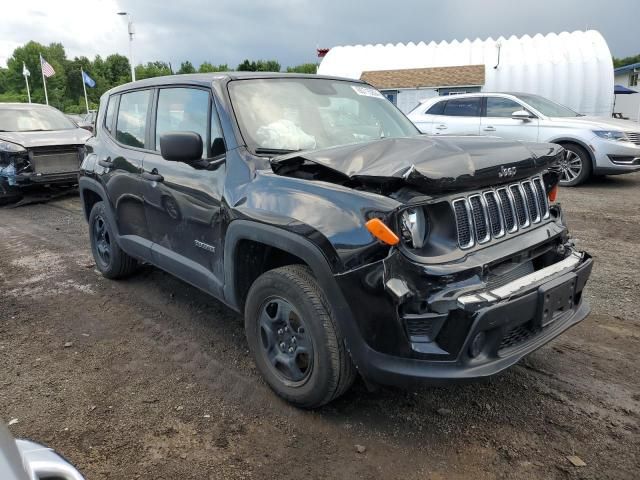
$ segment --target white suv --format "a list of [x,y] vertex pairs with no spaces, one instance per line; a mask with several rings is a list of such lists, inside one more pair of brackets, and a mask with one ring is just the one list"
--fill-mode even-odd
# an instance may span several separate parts
[[591,175],[603,175],[628,173],[640,170],[640,125],[631,121],[600,117],[587,117],[538,95],[519,93],[474,93],[431,98],[426,100],[411,111],[408,116],[423,133],[435,135],[491,135],[509,139],[560,144],[566,149],[565,159],[561,164],[563,186],[573,186],[582,183]]

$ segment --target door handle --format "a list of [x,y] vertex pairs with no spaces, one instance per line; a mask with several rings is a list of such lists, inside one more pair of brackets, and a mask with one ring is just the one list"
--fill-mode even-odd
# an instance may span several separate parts
[[496,131],[495,127],[491,126],[487,126],[482,130],[486,131],[490,131],[491,132]]
[[141,176],[146,180],[154,182],[163,182],[165,178],[161,175],[156,173],[146,172],[142,172]]
[[110,158],[111,157],[108,157],[98,160],[98,164],[103,167],[108,169],[113,168],[113,163]]
[[442,124],[441,124],[437,126],[436,125],[435,129],[440,130],[444,130],[448,128],[446,125]]

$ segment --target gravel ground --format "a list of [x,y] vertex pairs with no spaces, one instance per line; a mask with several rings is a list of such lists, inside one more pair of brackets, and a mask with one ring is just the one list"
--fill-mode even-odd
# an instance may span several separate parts
[[[532,478],[637,479],[640,475],[640,386],[639,375],[640,325],[638,304],[640,300],[640,174],[598,179],[582,187],[560,191],[569,224],[579,245],[593,254],[596,263],[586,294],[593,311],[585,321],[493,381],[445,388],[423,388],[410,392],[387,388],[369,394],[360,382],[343,398],[314,412],[296,410],[275,397],[261,380],[248,356],[240,318],[212,298],[158,270],[146,268],[129,280],[116,282],[98,276],[89,252],[87,230],[77,198],[64,198],[45,204],[0,210],[0,416],[5,421],[17,419],[10,428],[15,435],[45,443],[65,455],[90,479],[166,479],[357,478],[454,479]],[[568,456],[578,456],[587,466],[574,466]]]

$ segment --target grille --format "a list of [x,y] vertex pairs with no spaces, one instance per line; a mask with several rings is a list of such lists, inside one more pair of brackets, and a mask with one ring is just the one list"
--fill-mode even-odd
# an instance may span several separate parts
[[490,240],[489,228],[487,214],[481,199],[480,195],[474,195],[469,198],[473,220],[476,241],[479,243],[483,243]]
[[34,172],[42,174],[67,173],[78,171],[80,163],[80,157],[77,147],[55,147],[51,149],[32,149],[31,161]]
[[627,137],[629,138],[629,140],[635,144],[640,146],[640,132],[625,132]]
[[493,190],[484,194],[491,231],[491,235],[496,238],[498,238],[504,235],[504,224],[498,203],[497,195]]
[[459,247],[464,248],[468,248],[473,246],[474,242],[471,231],[472,227],[467,200],[465,199],[461,199],[453,202],[455,212]]
[[498,352],[516,346],[528,340],[534,336],[536,332],[534,330],[531,322],[527,322],[527,323],[514,327],[504,335],[498,348]]
[[456,198],[452,203],[456,219],[458,239],[458,245],[463,249],[470,248],[477,244],[482,244],[493,238],[499,238],[508,233],[513,233],[549,217],[549,210],[544,183],[541,177],[534,177],[533,179],[513,184],[493,190],[486,191],[481,194],[473,194],[466,198]]

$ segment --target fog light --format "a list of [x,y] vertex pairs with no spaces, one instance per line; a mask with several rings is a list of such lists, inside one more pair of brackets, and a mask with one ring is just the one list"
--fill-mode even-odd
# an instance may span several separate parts
[[484,332],[479,332],[473,339],[470,345],[469,350],[469,354],[471,358],[477,357],[482,351],[484,347],[486,336]]

